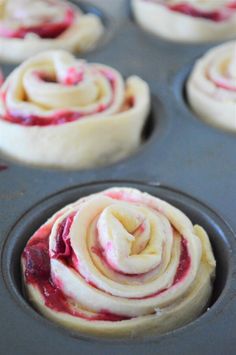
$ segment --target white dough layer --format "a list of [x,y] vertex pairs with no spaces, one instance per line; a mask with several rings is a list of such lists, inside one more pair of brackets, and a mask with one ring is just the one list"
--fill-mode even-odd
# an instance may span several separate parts
[[187,96],[190,106],[197,115],[206,122],[210,124],[225,130],[236,132],[236,50],[236,42],[234,41],[216,47],[210,50],[201,58],[197,62],[194,67],[187,84]]
[[179,12],[170,10],[166,5],[184,4],[188,4],[195,7],[198,10],[213,11],[225,5],[230,2],[229,0],[217,1],[206,0],[208,1],[194,0],[160,1],[156,1],[132,0],[132,7],[135,18],[138,24],[146,30],[169,40],[187,42],[194,42],[215,41],[227,38],[234,38],[236,34],[236,11],[231,10],[232,12],[231,16],[227,19],[218,22],[203,18],[190,16]]

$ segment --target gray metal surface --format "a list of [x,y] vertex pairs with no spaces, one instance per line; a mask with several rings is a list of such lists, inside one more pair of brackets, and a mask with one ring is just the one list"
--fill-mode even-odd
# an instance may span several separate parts
[[[46,354],[54,355],[71,354],[151,354],[180,355],[235,354],[236,342],[235,332],[236,322],[236,244],[234,235],[236,231],[236,170],[236,136],[208,126],[196,118],[185,105],[183,98],[183,85],[193,61],[214,45],[189,45],[169,43],[141,30],[130,18],[128,0],[93,0],[93,4],[102,9],[110,21],[107,26],[110,34],[99,48],[83,56],[90,61],[103,63],[116,67],[125,77],[136,73],[149,83],[152,93],[154,126],[151,135],[135,154],[119,163],[97,169],[82,171],[63,171],[25,167],[0,157],[0,164],[6,164],[9,168],[0,172],[0,244],[1,260],[0,283],[0,353],[5,355]],[[144,189],[151,189],[152,193],[185,206],[185,210],[197,221],[202,221],[211,233],[211,237],[218,259],[216,298],[223,291],[219,298],[210,311],[188,326],[166,335],[150,339],[131,340],[127,342],[95,340],[72,336],[65,331],[52,325],[27,307],[19,294],[19,254],[27,237],[26,230],[32,231],[53,209],[52,204],[59,205],[93,190],[91,186],[78,188],[64,194],[56,194],[62,190],[94,181],[123,180],[140,180],[155,186],[139,186]],[[180,190],[210,206],[209,210],[197,202],[177,193],[177,197],[157,185],[159,184]],[[53,194],[57,195],[41,204],[36,204]],[[3,69],[6,74],[11,68],[3,64]],[[96,189],[108,186],[97,185]],[[43,214],[37,214],[43,208]],[[26,211],[30,212],[22,219]],[[192,211],[192,203],[196,211]]]

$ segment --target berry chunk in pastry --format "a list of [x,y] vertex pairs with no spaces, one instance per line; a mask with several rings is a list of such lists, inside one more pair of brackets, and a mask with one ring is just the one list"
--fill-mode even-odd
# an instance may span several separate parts
[[187,83],[187,97],[190,106],[196,114],[206,122],[223,129],[236,132],[236,41],[221,45],[210,50],[201,58],[197,62],[194,67]]
[[207,234],[202,227],[193,224],[185,214],[165,201],[135,189],[116,187],[80,199],[74,203],[65,207],[56,213],[37,230],[25,246],[21,259],[24,285],[28,299],[44,316],[64,326],[77,331],[104,336],[135,336],[141,334],[158,334],[181,326],[195,319],[206,309],[211,295],[216,263]]
[[150,0],[132,0],[132,4],[133,12],[137,22],[145,29],[170,40],[177,41],[196,42],[213,41],[220,40],[224,38],[233,38],[236,34],[236,0]]
[[0,67],[0,87],[1,87],[4,81],[4,75]]
[[64,49],[73,52],[80,52],[93,48],[103,33],[103,26],[99,18],[92,14],[83,14],[79,8],[66,1],[60,0],[0,0],[0,60],[10,62],[20,62],[42,51],[53,49]]
[[78,60],[69,53],[62,51],[49,51],[38,55],[28,60],[12,72],[1,88],[0,95],[0,150],[13,157],[23,162],[37,165],[67,168],[86,168],[113,162],[126,156],[135,150],[141,142],[142,131],[150,108],[150,95],[148,86],[143,80],[136,76],[131,76],[126,81],[116,69],[100,64],[90,64],[82,60]]

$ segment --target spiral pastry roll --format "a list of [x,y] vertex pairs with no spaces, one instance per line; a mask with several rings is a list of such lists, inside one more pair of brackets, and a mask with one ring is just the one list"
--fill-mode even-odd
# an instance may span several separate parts
[[126,82],[117,71],[107,66],[99,64],[89,64],[84,61],[74,58],[71,54],[61,51],[52,51],[40,54],[24,63],[10,75],[1,88],[0,109],[0,149],[9,155],[23,162],[45,166],[72,168],[85,168],[112,162],[124,157],[135,150],[140,144],[142,131],[150,106],[150,98],[149,89],[146,83],[136,76],[129,77]]
[[195,42],[199,42],[220,40],[224,38],[234,38],[236,34],[236,0],[132,0],[132,6],[135,19],[143,28],[167,39],[174,41]]
[[215,261],[207,234],[200,226],[194,226],[185,214],[168,203],[150,195],[131,188],[113,188],[83,198],[59,211],[37,230],[29,240],[22,254],[22,267],[23,279],[27,296],[30,302],[46,317],[65,326],[77,331],[105,336],[134,336],[140,334],[161,333],[181,326],[196,318],[206,309],[212,290],[212,282],[215,271]]
[[85,15],[76,7],[66,1],[58,0],[0,0],[0,60],[17,63],[22,61],[42,51],[53,49],[63,49],[72,52],[78,52],[90,49],[97,43],[103,32],[103,26],[99,18],[92,14]]
[[194,67],[187,84],[187,96],[190,106],[196,114],[206,122],[223,129],[236,132],[236,42],[231,42],[214,48],[207,52],[202,58],[198,60]]

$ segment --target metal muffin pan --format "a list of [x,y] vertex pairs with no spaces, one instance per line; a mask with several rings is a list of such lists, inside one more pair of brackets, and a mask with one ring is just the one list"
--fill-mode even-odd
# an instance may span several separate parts
[[[235,354],[236,339],[235,335],[236,317],[236,242],[235,237],[236,227],[235,210],[236,172],[235,135],[227,133],[206,125],[191,112],[184,100],[184,85],[190,70],[196,59],[215,44],[194,45],[188,44],[177,44],[160,39],[142,30],[135,24],[130,15],[129,0],[93,0],[93,5],[81,2],[85,10],[97,12],[102,18],[109,32],[100,45],[91,52],[81,56],[93,62],[100,62],[115,67],[126,77],[136,73],[150,84],[152,98],[152,111],[146,127],[143,144],[133,155],[115,164],[95,169],[79,171],[69,171],[35,168],[18,164],[0,156],[0,199],[1,203],[0,248],[1,258],[0,281],[0,322],[1,326],[0,341],[0,353],[10,355],[41,354],[60,355],[68,353],[72,355],[91,353],[104,355],[117,354],[151,354],[180,355]],[[116,185],[136,187],[165,199],[180,208],[196,223],[202,224],[209,233],[217,261],[217,275],[210,307],[203,315],[188,325],[163,335],[126,340],[97,339],[67,331],[45,319],[34,310],[23,297],[21,287],[19,258],[26,241],[35,229],[59,207],[82,196]],[[14,67],[2,64],[3,71],[6,74]]]

